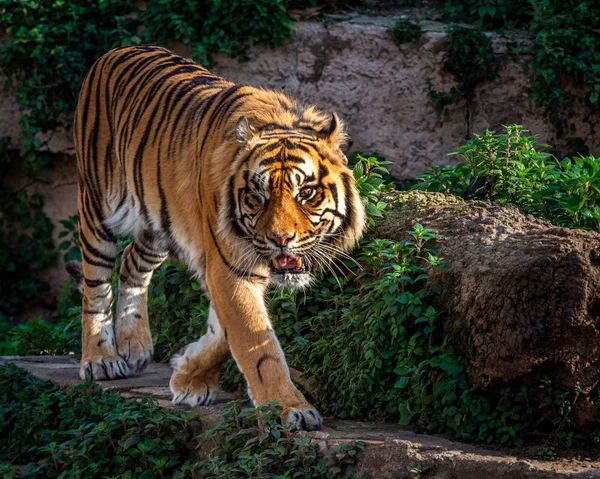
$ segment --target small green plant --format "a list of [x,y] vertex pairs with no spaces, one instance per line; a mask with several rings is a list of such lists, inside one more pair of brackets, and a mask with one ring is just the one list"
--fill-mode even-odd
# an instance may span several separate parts
[[392,183],[384,178],[384,175],[389,176],[388,170],[383,166],[392,163],[376,156],[366,156],[356,153],[350,157],[355,182],[369,218],[369,223],[374,226],[374,218],[381,217],[386,205],[379,197],[380,192],[394,187]]
[[457,103],[464,98],[469,103],[476,86],[484,80],[491,80],[495,78],[495,74],[493,66],[495,60],[491,39],[480,30],[457,26],[452,26],[449,30],[448,37],[444,45],[446,52],[444,58],[444,70],[454,76],[457,86],[452,88],[449,92],[441,92],[436,90],[430,78],[426,78],[426,85],[425,90],[429,99],[435,105],[437,117],[449,116],[449,106]]
[[458,165],[435,167],[418,178],[414,189],[450,193],[465,199],[485,199],[514,204],[526,212],[549,219],[559,225],[600,231],[600,160],[591,156],[568,159],[559,162],[550,154],[539,150],[548,146],[539,144],[536,137],[526,135],[527,131],[517,124],[505,128],[505,133],[497,134],[491,131],[476,135],[463,146],[448,155],[460,155],[464,161]]
[[154,274],[149,293],[149,319],[155,345],[155,359],[161,361],[167,360],[179,350],[188,344],[197,341],[206,331],[206,321],[208,314],[209,302],[202,290],[200,285],[187,270],[186,266],[167,260]]
[[421,27],[419,24],[407,19],[397,19],[390,32],[396,44],[400,45],[400,44],[417,42],[421,37],[423,32]]

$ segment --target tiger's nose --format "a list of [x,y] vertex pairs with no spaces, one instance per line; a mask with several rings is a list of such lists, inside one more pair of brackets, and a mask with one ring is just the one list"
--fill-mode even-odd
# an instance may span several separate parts
[[277,246],[282,247],[284,247],[294,238],[295,234],[289,233],[285,233],[279,234],[272,232],[267,235],[267,236],[270,240],[274,242]]

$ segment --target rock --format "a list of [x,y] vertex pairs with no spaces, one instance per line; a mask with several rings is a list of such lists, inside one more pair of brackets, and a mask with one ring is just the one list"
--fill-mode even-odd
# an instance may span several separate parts
[[388,203],[388,214],[381,219],[372,233],[378,237],[399,240],[405,239],[416,222],[444,236],[435,245],[446,262],[445,268],[432,275],[430,282],[443,285],[443,291],[438,300],[440,307],[448,310],[443,323],[444,334],[448,336],[458,353],[464,357],[471,384],[484,389],[495,389],[519,382],[538,385],[542,375],[549,375],[555,388],[571,391],[578,385],[583,395],[577,402],[574,415],[579,427],[586,428],[600,421],[598,410],[592,406],[589,394],[598,381],[597,365],[600,360],[600,233],[557,227],[546,221],[521,213],[516,207],[494,205],[482,202],[466,202],[453,196],[434,193],[389,191],[382,198]]

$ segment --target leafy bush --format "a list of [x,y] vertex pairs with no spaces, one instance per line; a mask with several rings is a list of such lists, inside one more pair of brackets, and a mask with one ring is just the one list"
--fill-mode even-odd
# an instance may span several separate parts
[[393,184],[384,176],[389,176],[389,172],[383,165],[392,163],[376,156],[356,154],[351,155],[349,162],[352,167],[353,176],[359,193],[368,216],[369,224],[374,225],[374,218],[381,217],[386,206],[385,202],[380,201],[378,193],[387,189],[393,188]]
[[417,179],[417,184],[412,188],[428,191],[446,192],[468,199],[486,199],[518,205],[523,211],[546,218],[560,225],[600,231],[600,158],[588,157],[566,158],[559,162],[547,152],[537,151],[547,145],[537,144],[535,136],[526,136],[527,131],[518,125],[505,127],[505,133],[499,134],[489,131],[475,136],[451,155],[460,155],[465,161],[455,166],[434,167]]
[[332,478],[350,472],[361,445],[340,447],[328,457],[323,457],[317,445],[306,439],[292,438],[278,420],[279,409],[275,404],[254,409],[242,409],[239,403],[232,403],[226,408],[224,421],[203,435],[218,446],[210,460],[201,461],[194,458],[195,434],[198,424],[191,414],[161,408],[153,399],[128,400],[89,381],[65,392],[47,382],[42,381],[11,364],[0,365],[0,460],[16,464],[28,464],[23,476],[7,465],[0,469],[4,477],[125,478],[258,477],[268,478],[285,477],[286,471],[300,477]]
[[407,19],[397,19],[393,27],[390,31],[396,44],[400,44],[417,42],[422,37],[422,29],[419,24]]
[[55,323],[49,323],[39,318],[35,318],[25,323],[20,324],[13,328],[9,337],[10,350],[5,354],[26,355],[62,355],[81,352],[81,306],[70,309],[66,316]]
[[179,350],[188,344],[198,340],[206,331],[206,321],[208,314],[209,302],[203,292],[200,285],[192,276],[184,265],[168,260],[155,272],[149,292],[149,319],[155,345],[155,360],[167,360]]

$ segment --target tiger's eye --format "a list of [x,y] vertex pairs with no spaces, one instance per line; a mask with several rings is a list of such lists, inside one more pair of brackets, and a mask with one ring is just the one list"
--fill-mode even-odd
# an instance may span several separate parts
[[313,187],[307,186],[309,187],[303,187],[299,192],[299,196],[304,199],[308,198],[312,195],[314,191],[314,187]]

